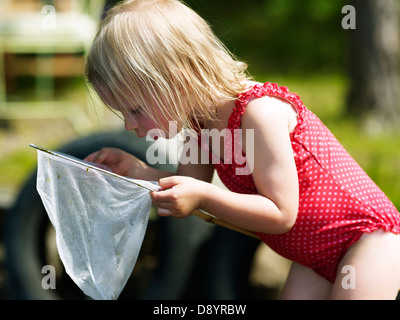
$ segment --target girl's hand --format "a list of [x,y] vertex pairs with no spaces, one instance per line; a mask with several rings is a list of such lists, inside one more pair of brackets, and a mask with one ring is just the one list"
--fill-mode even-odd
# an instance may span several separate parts
[[159,184],[162,189],[161,191],[150,192],[154,204],[158,207],[158,214],[161,216],[172,216],[178,218],[183,218],[189,216],[192,212],[200,207],[207,191],[207,183],[193,178],[182,176],[173,176],[165,178],[159,180]]
[[91,154],[87,156],[84,160],[95,164],[102,168],[104,166],[110,169],[114,173],[119,175],[126,176],[133,178],[145,180],[143,174],[146,170],[148,166],[145,163],[134,156],[122,150],[115,148],[102,148],[102,149]]

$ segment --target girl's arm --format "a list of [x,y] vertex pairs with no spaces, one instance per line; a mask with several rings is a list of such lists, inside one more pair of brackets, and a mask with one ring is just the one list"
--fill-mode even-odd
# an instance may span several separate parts
[[171,172],[159,170],[148,165],[136,157],[120,149],[105,147],[87,156],[84,160],[108,167],[113,172],[120,175],[142,180],[157,181],[160,179],[174,175]]
[[[166,190],[152,193],[153,201],[159,206],[159,214],[180,217],[188,215],[194,210],[200,208],[232,224],[252,231],[268,233],[283,233],[288,231],[293,225],[297,216],[298,200],[298,178],[289,136],[290,128],[290,112],[294,113],[290,105],[277,100],[271,104],[271,98],[267,97],[250,101],[242,120],[242,131],[245,135],[246,130],[254,130],[254,142],[244,146],[248,163],[255,163],[252,175],[259,194],[238,194],[192,178],[174,176],[160,180],[160,185]],[[242,141],[247,141],[243,135]]]
[[[120,149],[105,147],[87,156],[84,160],[92,162],[98,165],[103,165],[108,168],[113,172],[120,175],[142,180],[157,181],[163,178],[174,175],[173,173],[166,171],[162,171],[147,164],[136,157]],[[190,164],[184,165],[180,164],[177,171],[176,175],[181,175],[195,178],[203,181],[210,182],[213,176],[214,168],[212,164]],[[194,139],[192,139],[187,143],[196,143],[193,147],[198,149],[198,154],[199,156],[198,163],[200,163],[202,149],[198,145]]]
[[206,153],[199,145],[197,139],[191,139],[185,143],[185,147],[189,148],[189,150],[197,149],[197,159],[196,163],[192,163],[184,164],[180,163],[178,167],[177,174],[179,176],[184,176],[194,178],[199,180],[210,183],[212,179],[215,170],[212,163],[202,163],[202,158],[208,158],[209,154],[208,153],[202,156],[202,154]]

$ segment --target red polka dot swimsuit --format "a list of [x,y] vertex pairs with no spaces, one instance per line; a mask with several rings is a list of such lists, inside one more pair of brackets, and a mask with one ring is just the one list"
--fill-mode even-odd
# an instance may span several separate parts
[[[338,265],[348,247],[360,238],[364,232],[372,232],[381,228],[394,233],[400,233],[400,215],[396,208],[346,151],[331,133],[312,112],[305,107],[298,96],[275,84],[266,83],[262,86],[256,85],[246,92],[239,95],[227,126],[233,134],[235,129],[240,129],[241,119],[250,100],[266,96],[278,97],[291,103],[296,110],[298,123],[290,137],[298,174],[299,190],[299,204],[297,220],[291,230],[283,234],[259,234],[261,240],[282,256],[311,268],[331,282],[335,281]],[[251,194],[258,193],[251,175],[235,175],[235,169],[247,164],[236,164],[234,154],[232,163],[218,163],[214,165],[222,182],[233,192]],[[231,147],[225,151],[233,152]]]

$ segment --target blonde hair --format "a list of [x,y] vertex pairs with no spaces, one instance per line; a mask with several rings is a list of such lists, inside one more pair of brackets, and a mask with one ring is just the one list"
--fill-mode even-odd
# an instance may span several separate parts
[[88,82],[96,91],[105,104],[117,107],[120,111],[128,106],[132,96],[147,114],[151,114],[151,101],[161,107],[163,115],[178,122],[178,126],[189,128],[198,128],[201,121],[215,119],[215,111],[209,106],[218,106],[220,99],[232,99],[245,89],[244,81],[249,78],[246,64],[237,60],[214,34],[208,24],[198,14],[178,0],[133,0],[122,2],[108,11],[95,38],[87,57],[85,74]]

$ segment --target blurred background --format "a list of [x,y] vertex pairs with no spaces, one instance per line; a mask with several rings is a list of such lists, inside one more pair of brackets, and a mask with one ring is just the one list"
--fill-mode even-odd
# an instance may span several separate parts
[[[249,0],[245,2],[232,0],[189,0],[185,2],[207,20],[215,32],[233,53],[248,64],[251,75],[260,82],[271,81],[287,87],[301,97],[303,101],[331,130],[351,154],[400,210],[400,74],[399,3],[395,0],[331,0]],[[83,75],[84,58],[106,8],[119,1],[87,0],[0,0],[0,216],[2,240],[6,231],[3,226],[29,176],[35,171],[36,153],[28,145],[34,143],[51,149],[97,133],[121,130],[124,124],[99,103],[95,97],[88,94]],[[286,273],[271,273],[277,280],[266,279],[265,273],[255,270],[252,276],[261,285],[279,288]],[[0,287],[7,282],[7,268],[1,263]],[[0,260],[4,261],[6,250],[2,244],[0,252]],[[355,15],[343,8],[348,5],[353,5]],[[6,290],[2,289],[1,297],[8,298]]]

